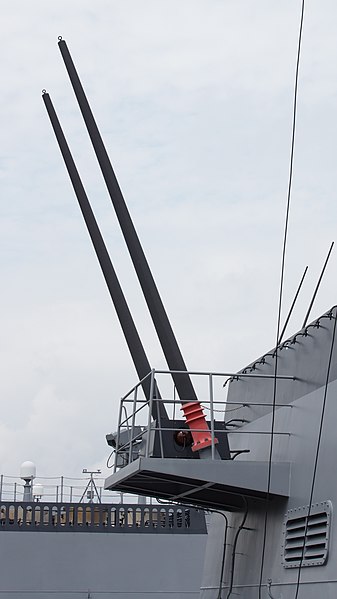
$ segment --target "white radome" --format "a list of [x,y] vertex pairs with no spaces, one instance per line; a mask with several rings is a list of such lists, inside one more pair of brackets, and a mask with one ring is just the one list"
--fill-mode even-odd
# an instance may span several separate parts
[[36,466],[33,462],[29,461],[26,461],[21,464],[20,471],[20,477],[25,480],[33,480],[36,476]]

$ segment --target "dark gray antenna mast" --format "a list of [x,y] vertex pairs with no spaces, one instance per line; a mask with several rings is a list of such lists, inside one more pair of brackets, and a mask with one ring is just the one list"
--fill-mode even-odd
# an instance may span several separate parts
[[[74,161],[56,113],[49,94],[43,89],[42,97],[72,184],[84,219],[107,285],[132,358],[139,378],[143,381],[142,385],[146,398],[150,398],[150,376],[151,368],[128,306],[105,244]],[[160,401],[153,401],[153,417],[157,419],[158,415],[163,418],[167,418],[167,413],[164,404]],[[160,400],[159,392],[156,386],[155,397]],[[159,409],[159,414],[157,414],[157,405]]]
[[198,400],[190,378],[188,374],[180,374],[180,371],[187,371],[186,366],[150,269],[131,218],[102,139],[72,59],[65,40],[59,38],[58,44],[72,85],[95,152],[112,202],[118,219],[135,269],[167,362],[170,370],[177,371],[171,374],[182,402]]

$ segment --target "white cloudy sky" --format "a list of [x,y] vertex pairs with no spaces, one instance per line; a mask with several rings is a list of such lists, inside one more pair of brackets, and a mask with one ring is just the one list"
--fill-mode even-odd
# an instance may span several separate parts
[[[0,472],[16,474],[23,459],[35,460],[40,474],[78,475],[83,467],[103,467],[108,453],[104,435],[115,428],[119,399],[136,381],[135,373],[40,97],[43,87],[51,94],[153,366],[166,367],[94,156],[57,45],[58,34],[66,39],[93,109],[188,366],[193,370],[235,371],[274,345],[281,251],[287,187],[294,73],[301,0],[60,0],[56,2],[3,0],[1,6],[0,182],[1,284]],[[284,309],[286,313],[306,263],[310,270],[288,333],[300,328],[330,242],[336,238],[336,208],[337,80],[336,4],[331,0],[307,2],[304,26],[294,176],[285,280]],[[332,257],[311,317],[315,317],[337,302],[336,252]]]

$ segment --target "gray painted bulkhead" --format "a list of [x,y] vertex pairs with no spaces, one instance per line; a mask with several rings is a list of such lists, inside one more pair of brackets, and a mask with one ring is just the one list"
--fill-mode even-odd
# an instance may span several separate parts
[[[274,437],[273,462],[291,462],[291,470],[289,499],[273,498],[269,504],[268,519],[262,586],[260,594],[259,589],[265,510],[265,502],[249,500],[248,516],[244,528],[240,533],[235,553],[233,587],[230,598],[239,597],[243,599],[295,599],[316,599],[318,594],[325,599],[335,599],[337,595],[337,528],[332,515],[327,563],[321,566],[301,567],[299,594],[295,596],[299,568],[285,568],[282,563],[283,523],[287,510],[308,505],[310,496],[328,366],[334,328],[334,319],[323,317],[311,325],[284,344],[278,356],[278,374],[294,374],[296,381],[281,380],[277,382],[276,404],[287,404],[275,410],[275,433],[285,433]],[[230,384],[228,402],[263,403],[263,406],[246,406],[234,412],[235,417],[250,421],[241,428],[229,435],[230,448],[235,449],[249,449],[251,453],[239,455],[236,460],[248,462],[268,460],[270,435],[258,433],[271,431],[271,407],[264,405],[273,403],[273,381],[258,378],[233,380]],[[326,404],[312,504],[331,500],[333,511],[337,503],[337,484],[336,467],[337,445],[337,351],[335,343],[333,353],[326,399]],[[216,599],[218,594],[224,538],[224,519],[215,513],[209,532],[203,579],[200,595],[201,599]],[[221,597],[227,599],[232,571],[233,540],[243,517],[242,513],[227,513],[230,527],[228,531],[223,589]],[[269,354],[260,363],[247,367],[246,372],[272,374],[275,367],[275,357]],[[229,410],[235,407],[234,403],[228,406]],[[268,590],[268,578],[272,582]]]
[[163,597],[169,599],[196,599],[199,595],[205,547],[206,535],[172,535],[115,534],[103,533],[97,534],[68,532],[64,533],[46,532],[42,534],[37,532],[28,533],[0,531],[0,599],[25,599],[26,597],[46,599],[118,599],[139,599]]

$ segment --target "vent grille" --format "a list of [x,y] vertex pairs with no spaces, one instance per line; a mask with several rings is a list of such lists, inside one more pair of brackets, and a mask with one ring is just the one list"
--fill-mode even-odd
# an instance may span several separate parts
[[326,562],[328,554],[328,546],[331,516],[331,501],[327,501],[318,503],[312,505],[309,512],[308,506],[296,508],[288,511],[284,522],[283,538],[284,536],[283,549],[283,565],[287,568],[295,568],[301,566],[315,566],[322,565]]

